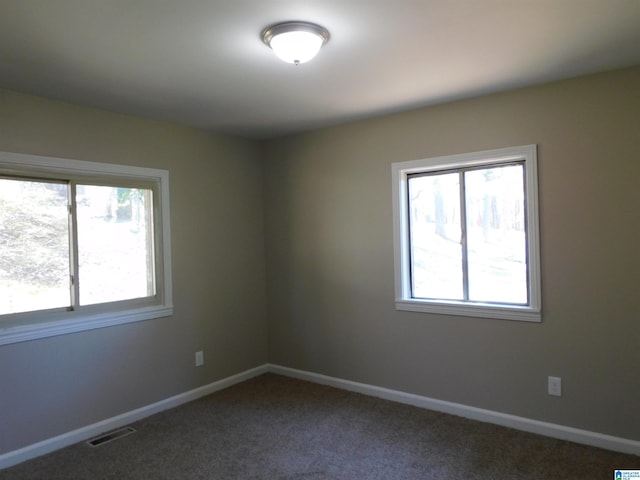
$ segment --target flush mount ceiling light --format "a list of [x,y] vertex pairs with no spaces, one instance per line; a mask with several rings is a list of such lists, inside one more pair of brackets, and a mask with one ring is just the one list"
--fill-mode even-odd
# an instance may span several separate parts
[[316,56],[322,46],[328,41],[330,36],[328,31],[323,27],[312,23],[295,21],[297,22],[286,22],[273,25],[269,27],[262,32],[262,39],[265,44],[272,48],[276,55],[285,62],[292,63],[296,65],[307,62]]

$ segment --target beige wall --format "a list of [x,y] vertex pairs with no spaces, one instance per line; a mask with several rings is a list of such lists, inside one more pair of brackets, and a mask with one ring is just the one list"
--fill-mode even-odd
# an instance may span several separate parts
[[[639,207],[640,203],[640,67],[397,114],[268,142],[266,146],[266,245],[270,362],[278,364],[478,407],[627,438],[640,440],[640,300]],[[527,144],[538,144],[543,318],[539,324],[394,311],[391,173],[392,162]],[[563,377],[563,397],[559,398],[546,395],[548,375]]]
[[[0,150],[166,169],[170,171],[174,313],[171,317],[9,345],[0,346],[0,453],[10,451],[149,404],[267,362],[262,194],[263,174],[258,143],[203,132],[166,123],[150,121],[47,100],[0,90]],[[205,350],[205,367],[194,368],[194,351]]]
[[[175,316],[164,318],[0,347],[0,454],[117,415],[268,362],[640,441],[640,354],[638,220],[640,190],[640,67],[417,110],[262,143],[81,107],[0,90],[0,150],[161,168],[170,170]],[[539,145],[543,321],[539,324],[394,311],[391,191],[391,162],[526,144]],[[564,378],[563,398],[546,395],[547,375]],[[205,367],[194,368],[194,350],[205,350]]]

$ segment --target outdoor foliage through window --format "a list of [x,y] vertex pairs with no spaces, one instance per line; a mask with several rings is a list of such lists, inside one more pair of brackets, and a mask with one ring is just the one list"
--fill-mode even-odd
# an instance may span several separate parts
[[69,252],[68,195],[66,184],[4,179],[0,179],[0,297],[0,313],[5,314],[32,310],[64,307],[70,305],[69,279],[70,275]]
[[491,150],[450,155],[392,163],[394,243],[395,304],[397,310],[449,315],[537,322],[542,321],[537,172],[537,145],[526,145]]
[[408,177],[410,251],[411,293],[412,298],[523,305],[528,304],[527,243],[525,217],[524,167],[522,163],[414,174]]
[[81,306],[155,296],[153,222],[153,201],[151,189],[88,185],[59,181],[22,179],[6,177],[0,180],[0,315],[51,309],[75,309]]

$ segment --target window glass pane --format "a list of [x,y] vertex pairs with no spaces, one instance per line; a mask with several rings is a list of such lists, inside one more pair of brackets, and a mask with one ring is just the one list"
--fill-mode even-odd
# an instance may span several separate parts
[[473,301],[527,304],[527,282],[524,177],[524,168],[521,164],[470,171],[465,174],[469,283],[469,299]]
[[411,267],[411,281],[412,297],[417,298],[463,300],[461,232],[460,219],[460,199],[459,174],[455,173],[410,177],[408,181]]
[[0,178],[0,314],[6,314],[70,306],[69,271],[69,246],[68,187],[65,183],[40,182]]
[[155,295],[152,214],[152,191],[147,189],[127,188],[104,186],[77,185],[76,193],[78,236],[79,272],[79,304],[85,305],[146,297]]

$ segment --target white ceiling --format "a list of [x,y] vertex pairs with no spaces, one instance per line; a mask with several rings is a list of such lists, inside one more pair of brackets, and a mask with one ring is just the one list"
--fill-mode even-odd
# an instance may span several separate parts
[[[558,79],[640,64],[640,0],[33,0],[0,0],[0,87],[136,115],[174,121],[206,129],[255,138],[267,138],[353,120]],[[290,20],[306,20],[326,26],[332,37],[314,61],[298,66],[283,63],[261,42],[260,32],[270,24]]]

